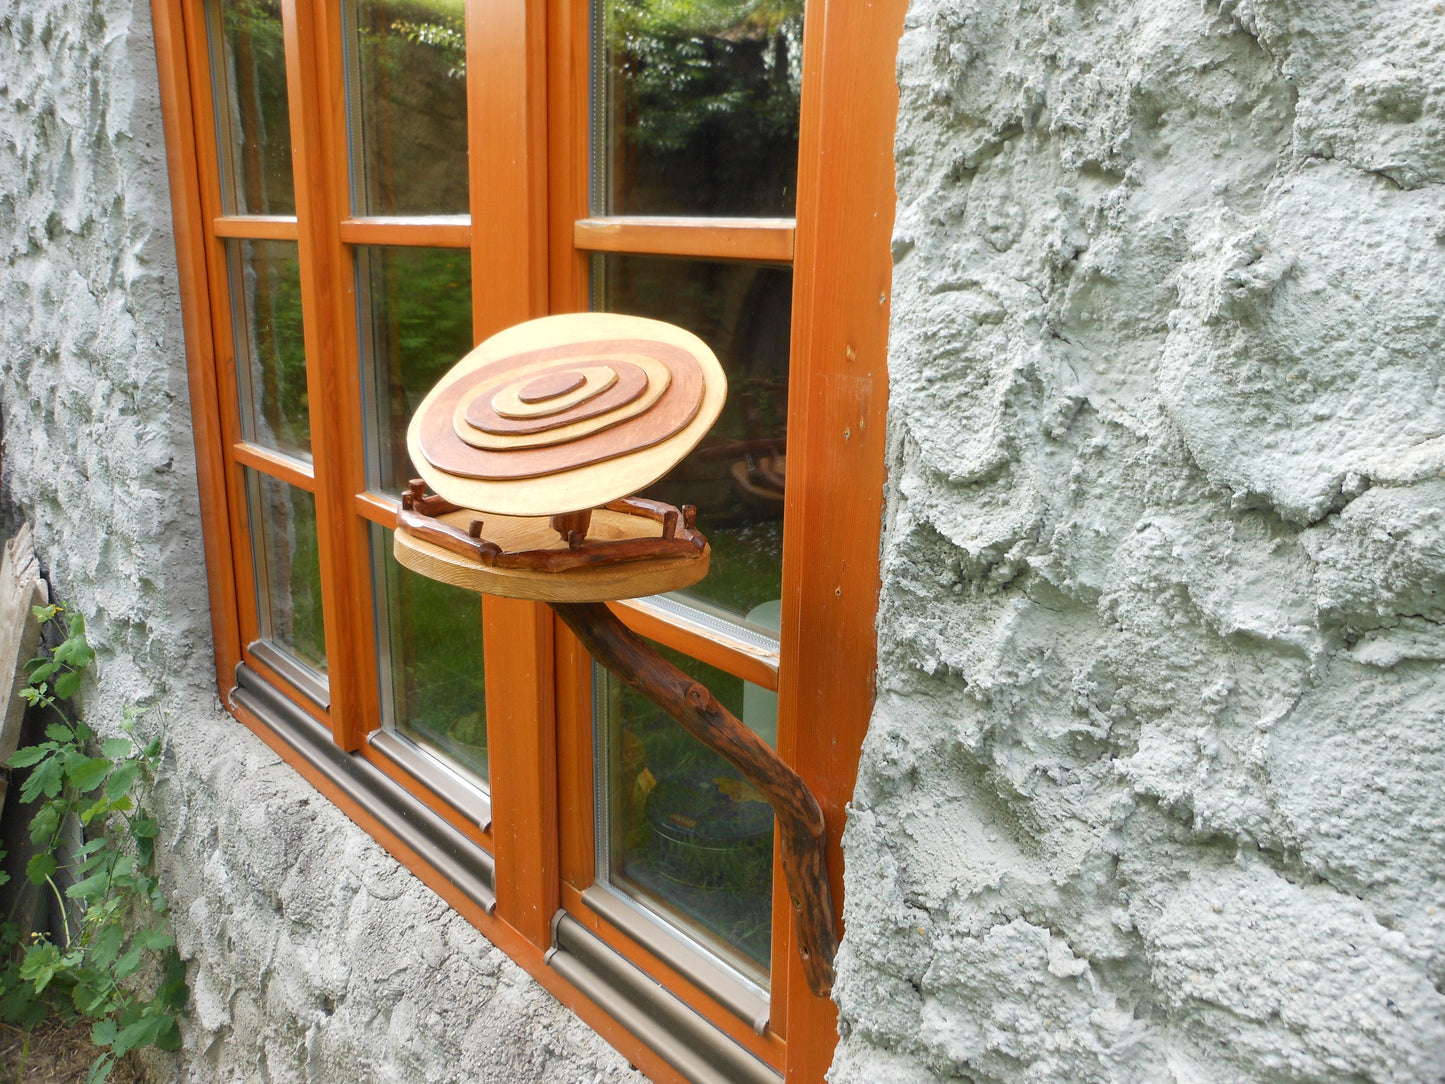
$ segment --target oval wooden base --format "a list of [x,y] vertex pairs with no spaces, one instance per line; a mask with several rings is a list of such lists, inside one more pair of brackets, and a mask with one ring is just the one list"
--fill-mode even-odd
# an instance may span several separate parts
[[[598,602],[638,597],[684,588],[698,582],[708,573],[710,548],[693,557],[648,558],[620,563],[553,571],[488,566],[398,529],[394,536],[394,555],[401,565],[429,578],[479,592],[501,596],[552,602]],[[567,550],[567,546],[546,519],[488,515],[465,509],[436,517],[465,533],[473,520],[483,520],[483,536],[506,551]],[[589,541],[612,541],[661,537],[661,525],[641,517],[598,508],[593,511],[587,534]]]

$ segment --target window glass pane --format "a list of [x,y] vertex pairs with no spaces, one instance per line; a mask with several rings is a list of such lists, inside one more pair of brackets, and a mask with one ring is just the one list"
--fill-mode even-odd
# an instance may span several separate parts
[[[728,764],[690,736],[657,706],[598,667],[599,784],[607,825],[597,833],[604,850],[599,864],[612,886],[666,919],[766,988],[770,953],[774,819],[770,805]],[[771,739],[767,720],[749,719],[742,680],[672,651],[660,649],[666,658],[709,688],[724,706]]]
[[219,0],[211,20],[213,69],[225,205],[229,213],[265,215],[295,215],[295,204],[280,0]]
[[466,250],[383,247],[362,247],[357,250],[358,295],[362,307],[363,363],[367,369],[367,401],[369,444],[369,484],[382,492],[397,495],[414,473],[406,447],[406,429],[418,404],[453,364],[472,348],[471,281],[469,255]]
[[793,215],[795,202],[803,0],[594,0],[601,5],[597,65],[604,74],[605,91],[597,103],[597,181],[602,187],[595,211],[612,214]]
[[261,635],[298,661],[323,675],[327,668],[323,618],[315,501],[311,494],[248,468],[246,472]]
[[350,96],[354,197],[359,213],[370,215],[464,214],[468,211],[464,25],[464,0],[355,0],[346,7],[350,15]]
[[699,508],[698,523],[712,547],[710,572],[699,584],[680,595],[717,606],[730,614],[773,629],[764,609],[781,597],[782,526],[792,277],[789,269],[762,265],[615,255],[595,256],[594,281],[601,284],[601,308],[665,320],[693,331],[715,351],[729,378],[728,400],[722,414],[698,448],[645,495],[677,504],[692,503]]
[[372,536],[375,560],[383,587],[379,613],[379,668],[383,678],[385,725],[444,757],[482,781],[489,777],[482,658],[481,595],[417,575],[401,566],[392,556],[393,533],[374,526]]
[[283,241],[229,241],[228,245],[232,281],[237,370],[244,436],[252,442],[307,458],[310,454],[309,421],[297,243]]

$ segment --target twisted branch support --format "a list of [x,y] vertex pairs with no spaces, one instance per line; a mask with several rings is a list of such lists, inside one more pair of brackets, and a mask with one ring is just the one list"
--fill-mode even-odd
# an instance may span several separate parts
[[793,912],[797,945],[808,987],[817,997],[828,998],[832,988],[837,940],[834,908],[825,863],[826,829],[821,809],[802,778],[762,739],[719,704],[706,687],[692,680],[630,631],[603,604],[551,602],[551,606],[597,660],[621,680],[659,705],[692,735],[735,767],[751,785],[766,797],[778,820],[781,862]]

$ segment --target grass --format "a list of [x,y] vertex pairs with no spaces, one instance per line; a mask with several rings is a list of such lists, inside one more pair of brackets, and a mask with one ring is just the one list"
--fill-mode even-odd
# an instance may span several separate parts
[[[89,1041],[91,1021],[80,1021],[70,1024],[52,1018],[41,1023],[32,1032],[0,1023],[0,1084],[79,1084],[85,1080],[91,1066],[102,1052]],[[127,1055],[118,1062],[108,1078],[108,1084],[144,1084],[148,1079],[135,1055]]]

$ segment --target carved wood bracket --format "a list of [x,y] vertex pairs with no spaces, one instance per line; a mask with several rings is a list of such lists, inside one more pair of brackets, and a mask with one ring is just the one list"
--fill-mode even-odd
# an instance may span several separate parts
[[596,660],[627,684],[656,703],[692,735],[731,764],[768,800],[778,820],[781,862],[792,907],[797,946],[810,990],[821,999],[830,996],[838,941],[835,914],[826,867],[826,829],[820,806],[801,777],[759,736],[719,704],[708,689],[665,660],[643,640],[625,627],[603,603],[549,603]]

